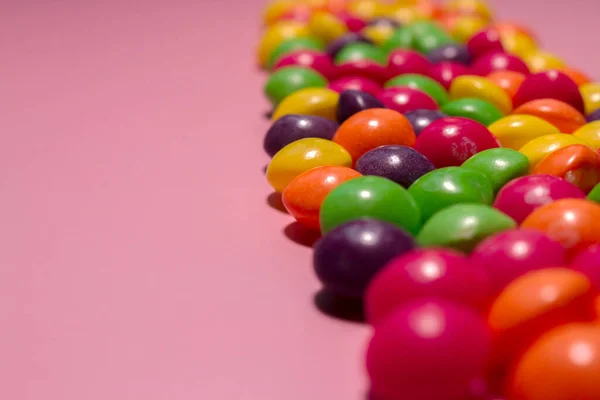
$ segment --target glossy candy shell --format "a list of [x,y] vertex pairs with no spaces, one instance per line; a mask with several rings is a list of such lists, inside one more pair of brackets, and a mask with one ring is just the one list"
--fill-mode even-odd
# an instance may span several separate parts
[[336,117],[335,113],[340,94],[332,90],[325,88],[308,88],[299,90],[288,96],[278,105],[273,114],[272,120],[275,121],[285,115],[291,114],[312,115],[323,117],[335,121]]

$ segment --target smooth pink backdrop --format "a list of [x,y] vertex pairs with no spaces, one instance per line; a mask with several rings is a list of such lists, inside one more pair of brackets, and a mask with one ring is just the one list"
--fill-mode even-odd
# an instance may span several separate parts
[[[0,384],[0,398],[14,400],[242,400],[361,400],[367,387],[362,365],[363,352],[369,333],[368,327],[327,318],[315,309],[312,299],[319,286],[311,270],[310,249],[293,243],[282,234],[291,218],[267,206],[265,199],[270,192],[261,170],[268,160],[261,147],[268,122],[262,117],[267,105],[261,93],[264,77],[254,68],[254,47],[258,39],[261,0],[35,1],[6,0],[0,12]],[[600,61],[596,45],[597,1],[497,0],[495,6],[500,16],[530,23],[544,43],[571,63],[597,76]]]

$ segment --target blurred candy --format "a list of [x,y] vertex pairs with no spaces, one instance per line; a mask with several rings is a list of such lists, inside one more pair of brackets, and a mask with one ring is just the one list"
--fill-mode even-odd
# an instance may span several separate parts
[[535,174],[546,174],[562,178],[580,188],[584,193],[588,193],[600,180],[600,155],[587,146],[581,145],[572,145],[557,150],[552,153],[539,162],[533,172]]
[[586,123],[585,117],[573,107],[561,101],[553,99],[538,99],[526,103],[516,108],[512,114],[523,114],[536,116],[550,123],[558,128],[561,133],[571,133],[578,129]]
[[492,148],[474,155],[462,164],[462,167],[481,172],[486,175],[490,182],[495,194],[508,182],[516,178],[528,174],[529,162],[526,156],[515,150],[504,148]]
[[329,12],[321,11],[315,11],[309,21],[308,26],[314,36],[322,40],[323,42],[328,43],[344,35],[348,30],[346,24],[339,18]]
[[527,76],[514,98],[514,106],[518,107],[533,100],[550,98],[562,101],[572,106],[581,113],[585,112],[583,99],[576,84],[566,75],[555,70],[544,71]]
[[269,57],[273,52],[283,41],[294,38],[306,37],[310,36],[310,30],[303,23],[294,21],[282,21],[274,24],[267,29],[263,35],[258,48],[258,61],[261,66],[266,66]]
[[[591,80],[588,75],[581,71],[572,67],[566,66],[562,66],[564,67],[559,68],[558,67],[559,71],[563,73],[573,80],[580,88],[581,92],[581,86],[587,84],[591,82]],[[584,101],[585,104],[585,98]]]
[[470,54],[473,58],[478,58],[487,53],[494,52],[503,52],[503,48],[499,32],[494,29],[485,29],[487,30],[482,30],[471,37],[467,43],[467,47]]
[[400,87],[407,87],[421,91],[425,93],[435,100],[436,103],[441,106],[448,101],[448,96],[445,88],[436,81],[426,76],[418,74],[404,74],[391,79],[384,86],[385,88]]
[[309,68],[290,66],[291,67],[282,68],[271,74],[264,88],[264,92],[273,105],[277,105],[287,96],[301,89],[315,87],[325,87],[327,84],[327,80],[317,72]]
[[395,30],[392,34],[380,47],[387,53],[391,52],[398,49],[405,49],[407,50],[412,48],[413,37],[414,37],[410,29],[404,27]]
[[600,184],[597,184],[590,192],[587,197],[588,199],[597,203],[600,203]]
[[435,121],[442,118],[446,117],[446,115],[440,111],[436,110],[418,109],[420,110],[416,110],[410,111],[404,114],[411,124],[417,136],[428,126]]
[[526,27],[518,23],[509,21],[498,21],[493,24],[493,28],[497,30],[504,35],[509,35],[522,34],[527,36],[534,40],[535,39],[534,35],[532,31]]
[[313,137],[331,140],[338,128],[338,124],[332,120],[321,117],[308,115],[297,115],[289,114],[275,121],[267,132],[264,141],[264,150],[272,157],[280,150],[284,147],[293,142],[301,139]]
[[488,128],[492,134],[496,137],[502,146],[517,150],[521,149],[524,145],[536,138],[551,134],[559,134],[560,132],[554,125],[540,118],[530,115],[518,114],[514,114],[502,118],[491,124]]
[[364,20],[370,20],[379,14],[380,9],[381,5],[378,0],[349,0],[347,11],[352,14],[361,18]]
[[600,291],[600,244],[596,244],[591,246],[579,253],[577,255],[572,261],[570,266],[575,270],[582,273],[587,276],[596,292]]
[[324,88],[306,88],[295,92],[284,99],[273,112],[272,120],[274,121],[285,115],[291,114],[312,115],[324,117],[335,121],[335,112],[339,98],[339,94],[332,90]]
[[381,46],[385,44],[392,36],[396,29],[396,28],[391,25],[381,24],[371,25],[364,28],[361,33],[375,44]]
[[522,147],[519,151],[528,157],[530,164],[530,170],[534,171],[540,161],[542,161],[545,157],[558,150],[565,147],[576,144],[590,146],[585,141],[572,135],[558,133],[560,134],[553,134],[542,136],[532,140]]
[[375,82],[382,84],[389,79],[386,68],[378,63],[368,59],[362,59],[364,60],[350,61],[338,65],[337,68],[336,73],[339,78],[348,77],[363,77]]
[[350,168],[339,166],[323,166],[308,170],[295,178],[288,184],[282,194],[282,202],[289,213],[300,223],[308,227],[319,230],[319,213],[321,205],[328,193],[343,182],[362,176],[361,174]]
[[487,75],[488,79],[504,89],[511,99],[514,97],[521,85],[525,78],[524,74],[517,72],[505,70],[498,70],[494,71]]
[[458,15],[454,23],[450,28],[450,33],[453,39],[454,39],[461,43],[466,43],[475,34],[483,29],[487,26],[487,20],[478,16],[472,15]]
[[272,159],[267,168],[266,174],[267,180],[274,190],[281,193],[292,180],[299,175],[313,168],[321,166],[340,166],[349,167],[353,164],[349,153],[341,146],[331,141],[318,138],[304,138],[291,143],[280,150]]
[[265,25],[270,25],[276,22],[287,12],[292,9],[296,6],[297,2],[293,0],[277,0],[269,3],[265,8],[263,12],[263,21]]
[[472,203],[468,204],[456,204],[441,210],[432,216],[424,225],[417,237],[419,244],[425,247],[435,247],[440,246],[452,248],[466,253],[470,252],[484,239],[499,232],[505,231],[516,227],[516,222],[506,215],[488,205]]
[[449,0],[445,5],[445,10],[450,13],[455,13],[471,15],[477,15],[489,21],[492,17],[491,11],[485,2],[481,0]]
[[595,111],[600,108],[600,83],[588,83],[583,85],[579,89],[584,101],[585,107],[585,115],[589,114]]
[[540,50],[536,50],[526,56],[524,60],[532,73],[535,73],[549,70],[554,69],[558,70],[565,66],[565,62],[559,58],[555,55],[549,52]]
[[510,32],[502,31],[500,32],[502,44],[506,51],[519,57],[523,57],[536,51],[537,47],[537,44],[535,39],[525,33],[521,32]]
[[411,236],[403,230],[390,223],[373,219],[364,218],[348,222],[337,227],[329,232],[316,243],[313,257],[314,269],[319,279],[327,290],[337,295],[345,297],[361,297],[373,277],[382,268],[392,259],[414,248],[415,244]]
[[350,62],[360,61],[365,59],[383,65],[387,65],[387,58],[385,53],[372,44],[360,42],[355,42],[347,45],[336,54],[335,63],[338,65]]
[[490,125],[504,116],[504,115],[499,109],[489,102],[476,98],[462,98],[449,102],[441,108],[442,112],[446,113],[447,115],[471,119],[480,123],[486,126]]
[[303,4],[296,4],[280,16],[279,20],[291,20],[306,23],[309,21],[314,11],[308,6]]
[[418,53],[408,50],[395,50],[390,54],[388,62],[388,71],[391,76],[396,76],[404,74],[416,74],[427,75],[431,67],[431,63],[424,57]]
[[469,51],[465,45],[457,44],[448,44],[434,49],[427,54],[427,58],[434,64],[442,62],[454,62],[466,65],[469,65],[471,61],[471,56]]
[[413,89],[409,87],[393,87],[384,90],[379,96],[379,100],[388,108],[396,111],[402,113],[419,109],[427,109],[436,110],[439,108],[435,100],[427,94],[422,91]]
[[320,222],[321,230],[325,234],[337,226],[358,218],[367,217],[378,219],[389,222],[402,228],[413,234],[417,233],[421,226],[421,220],[419,210],[414,200],[405,188],[388,179],[376,176],[365,176],[348,181],[334,188],[325,199],[320,209]]
[[530,74],[529,69],[525,63],[516,56],[503,52],[495,51],[497,52],[492,52],[486,53],[475,60],[471,68],[472,73],[478,75],[485,76],[494,71],[503,70],[507,70],[521,73],[525,75]]
[[465,66],[461,64],[453,62],[443,62],[436,64],[429,69],[429,76],[437,81],[441,84],[447,89],[449,89],[452,82],[456,77],[470,74],[469,73],[469,69]]
[[285,67],[294,66],[310,68],[319,73],[327,79],[332,79],[335,75],[335,67],[329,56],[322,52],[313,50],[298,50],[283,56],[279,60],[274,66],[272,70],[276,71]]
[[567,198],[585,198],[585,194],[578,188],[574,185],[562,179],[548,175],[533,175],[517,178],[507,184],[499,191],[494,204],[496,208],[513,218],[517,223],[521,223],[536,209],[557,200]]
[[600,121],[594,121],[582,126],[574,132],[573,131],[573,136],[577,137],[583,140],[595,149],[600,148]]
[[379,108],[384,108],[383,104],[376,98],[370,94],[357,90],[346,90],[341,93],[337,107],[336,114],[338,123],[342,123],[355,114],[366,109]]
[[373,175],[387,178],[407,188],[419,178],[429,172],[435,169],[434,165],[424,156],[410,147],[394,145],[388,145],[386,146],[381,146],[369,151],[360,157],[356,164],[356,170],[364,175]]
[[454,43],[454,41],[447,33],[437,26],[434,25],[422,34],[416,34],[413,39],[413,47],[418,51],[424,54],[427,54],[440,47]]
[[586,120],[589,122],[597,121],[600,120],[600,109],[598,109],[594,111],[587,115]]
[[365,28],[368,24],[363,19],[348,12],[342,11],[343,12],[336,13],[337,17],[346,25],[349,31],[354,32],[358,32]]
[[297,38],[292,38],[282,41],[271,53],[268,58],[266,66],[271,69],[283,56],[299,50],[307,50],[324,51],[324,43],[317,39],[312,37],[299,37]]
[[328,88],[335,91],[335,92],[342,93],[347,90],[360,91],[376,97],[381,93],[382,89],[378,83],[364,77],[358,76],[346,76],[331,82],[328,86]]
[[348,33],[329,43],[326,49],[326,54],[328,54],[331,58],[335,58],[340,51],[348,45],[350,44],[359,42],[364,43],[372,43],[372,42],[359,33]]
[[495,106],[498,110],[504,114],[510,113],[512,109],[512,103],[511,99],[504,90],[493,82],[486,78],[473,75],[465,75],[455,78],[451,85],[449,92],[450,98],[454,100],[465,98],[475,98],[483,100]]
[[393,28],[396,29],[400,27],[400,23],[394,19],[385,17],[378,17],[373,19],[366,25],[371,26],[388,26]]

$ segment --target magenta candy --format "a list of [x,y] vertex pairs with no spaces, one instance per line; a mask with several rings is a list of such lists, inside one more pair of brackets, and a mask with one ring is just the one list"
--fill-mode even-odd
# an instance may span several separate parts
[[396,50],[389,54],[388,67],[387,66],[389,78],[404,74],[416,74],[427,75],[432,65],[429,60],[417,52],[408,50]]
[[336,15],[347,27],[351,32],[359,32],[368,25],[367,23],[362,19],[347,12],[342,12]]
[[475,34],[467,43],[467,47],[470,53],[473,58],[478,58],[487,53],[491,52],[504,51],[504,49],[500,37],[500,33],[494,29],[486,29]]
[[492,134],[483,124],[466,118],[458,117],[447,117],[436,120],[424,129],[417,138],[414,148],[425,156],[438,168],[453,166],[459,166],[471,156],[487,149],[500,147],[496,139]]
[[484,54],[476,59],[471,67],[472,74],[483,76],[486,76],[494,71],[503,70],[507,70],[521,73],[527,75],[530,73],[529,69],[525,62],[516,56],[501,51],[497,51]]
[[327,54],[313,50],[300,50],[289,54],[285,55],[278,60],[274,67],[275,70],[288,66],[301,66],[311,68],[330,80],[330,79],[334,78],[336,69],[331,58]]
[[426,75],[437,81],[441,84],[447,89],[449,89],[452,82],[456,77],[470,74],[469,68],[461,64],[453,62],[443,62],[435,65],[431,67]]
[[416,400],[455,399],[465,398],[470,391],[471,382],[482,374],[490,349],[490,339],[484,320],[474,311],[466,307],[448,301],[433,299],[423,299],[401,306],[375,327],[375,331],[367,350],[366,364],[375,398]]
[[368,59],[346,62],[337,66],[336,75],[339,78],[350,76],[356,77],[357,76],[363,77],[369,79],[382,85],[384,83],[388,80],[388,73],[386,68]]
[[591,246],[577,255],[572,261],[571,267],[587,276],[596,290],[600,290],[600,244],[596,244]]
[[552,98],[569,104],[583,114],[585,113],[583,99],[576,83],[566,75],[555,70],[549,70],[528,76],[523,82],[514,97],[513,102],[515,108],[523,104],[536,99]]
[[585,198],[586,196],[584,192],[576,186],[560,178],[548,175],[530,175],[514,179],[506,184],[499,192],[493,206],[511,217],[519,224],[523,222],[529,214],[539,207],[557,200],[565,198]]
[[339,93],[340,93],[346,90],[358,90],[370,94],[375,97],[379,96],[382,91],[382,87],[378,83],[366,78],[358,76],[348,76],[336,80],[332,82],[327,86],[331,89]]
[[418,90],[406,87],[394,87],[392,88],[384,89],[378,98],[387,108],[403,113],[419,109],[437,110],[439,108],[434,99],[425,93]]
[[372,280],[365,297],[365,311],[368,322],[374,325],[382,321],[401,305],[423,297],[437,297],[447,300],[455,301],[473,309],[481,311],[487,306],[489,299],[489,288],[487,280],[482,269],[473,267],[467,257],[452,250],[440,249],[421,249],[412,251],[394,259],[387,264],[381,272]]
[[472,262],[482,268],[487,273],[494,297],[512,281],[522,275],[532,270],[565,265],[567,257],[565,248],[561,244],[550,239],[544,233],[532,230],[514,229],[497,234],[486,239],[477,246],[471,254]]

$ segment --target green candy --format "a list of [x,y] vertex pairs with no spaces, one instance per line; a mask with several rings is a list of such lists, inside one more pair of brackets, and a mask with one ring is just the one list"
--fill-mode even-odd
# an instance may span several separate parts
[[299,38],[295,38],[282,41],[273,51],[270,55],[268,59],[267,64],[268,68],[272,68],[279,59],[285,55],[297,50],[313,50],[322,51],[325,49],[325,45],[317,39],[309,37],[303,37]]
[[479,204],[457,204],[443,210],[434,215],[423,227],[418,236],[418,242],[425,247],[448,247],[468,253],[472,251],[481,241],[494,234],[518,227],[516,222],[511,218],[491,206]]
[[462,164],[462,168],[465,168],[481,172],[488,178],[492,185],[495,194],[506,184],[513,179],[514,179],[528,174],[529,166],[529,160],[525,155],[515,150],[507,148],[492,148],[481,152],[474,155]]
[[412,49],[413,40],[414,36],[412,31],[407,27],[403,27],[396,30],[385,42],[381,47],[383,51],[388,54],[397,49]]
[[456,204],[463,203],[492,204],[494,199],[494,195],[491,183],[483,173],[460,167],[447,167],[432,171],[424,175],[411,185],[408,190],[416,202],[420,210],[422,220],[426,221],[439,211]]
[[310,68],[293,66],[280,68],[272,74],[265,85],[264,90],[267,97],[271,102],[275,106],[281,102],[287,96],[301,89],[317,87],[326,87],[328,82],[322,75]]
[[387,61],[387,54],[381,49],[369,43],[355,42],[347,45],[340,51],[338,53],[335,58],[335,64],[339,65],[347,62],[351,62],[363,60],[370,60],[381,65],[386,65]]
[[588,195],[587,198],[590,200],[595,202],[600,203],[600,183],[594,187]]
[[418,74],[403,74],[391,79],[385,84],[385,88],[398,87],[407,87],[419,90],[428,94],[436,101],[440,107],[448,102],[448,95],[446,89],[438,82],[426,76]]
[[320,214],[320,226],[323,234],[344,223],[363,217],[370,217],[392,223],[416,235],[421,227],[421,222],[419,210],[415,201],[402,186],[386,178],[374,176],[365,176],[348,181],[334,188],[326,197],[321,207]]
[[436,24],[429,21],[419,21],[409,25],[413,35],[412,47],[419,52],[426,54],[439,47],[449,44],[455,43],[455,41],[440,27]]
[[450,116],[462,117],[471,119],[481,123],[486,126],[490,125],[504,116],[504,115],[500,110],[490,103],[480,99],[472,98],[463,98],[449,102],[442,107],[441,111]]

